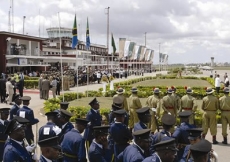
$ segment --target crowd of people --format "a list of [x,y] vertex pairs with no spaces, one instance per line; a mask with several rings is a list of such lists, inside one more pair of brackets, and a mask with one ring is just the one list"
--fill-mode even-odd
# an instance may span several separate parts
[[[219,144],[216,138],[217,130],[217,125],[215,113],[217,110],[221,110],[222,120],[222,126],[223,144],[227,144],[227,124],[229,124],[229,114],[230,110],[228,106],[230,101],[229,90],[226,86],[224,90],[224,96],[218,99],[213,94],[214,90],[208,87],[206,91],[207,96],[203,98],[202,108],[204,112],[203,118],[204,120],[202,128],[197,128],[194,122],[194,113],[197,108],[194,96],[192,98],[193,90],[187,86],[186,93],[181,99],[176,93],[176,88],[172,87],[168,88],[166,97],[160,98],[160,89],[156,87],[153,91],[153,95],[147,98],[145,105],[142,105],[137,95],[138,89],[134,86],[131,90],[132,94],[128,99],[123,95],[124,91],[121,87],[117,89],[117,93],[113,98],[108,125],[102,125],[102,117],[100,113],[100,104],[96,98],[89,102],[91,108],[85,118],[76,118],[74,126],[69,119],[74,115],[68,109],[68,102],[61,102],[59,109],[45,114],[48,122],[33,134],[32,127],[40,121],[34,117],[33,111],[29,106],[31,97],[27,96],[19,97],[15,98],[15,103],[11,109],[7,108],[0,109],[0,161],[29,161],[41,159],[39,160],[43,162],[57,161],[70,162],[82,162],[86,161],[95,162],[142,162],[156,161],[169,162],[184,162],[189,161],[202,162],[206,162],[214,155],[211,150],[213,144]],[[213,137],[212,143],[204,139],[209,128]],[[36,140],[41,150],[40,159],[36,154]],[[177,115],[180,119],[180,124],[175,128]],[[162,128],[159,127],[158,118],[161,122]],[[159,113],[163,110],[163,114]],[[21,103],[24,106],[20,107]]]

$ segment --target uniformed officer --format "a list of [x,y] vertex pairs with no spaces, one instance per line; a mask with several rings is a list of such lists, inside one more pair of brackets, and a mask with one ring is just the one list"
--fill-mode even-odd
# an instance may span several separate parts
[[113,139],[114,143],[114,152],[115,162],[118,162],[117,156],[129,145],[128,141],[131,140],[132,140],[132,135],[127,126],[123,123],[125,118],[125,113],[127,112],[123,109],[112,112],[115,114],[116,121],[110,126],[109,133],[111,138]]
[[136,112],[138,116],[139,122],[137,123],[135,123],[133,131],[135,131],[143,129],[147,129],[148,127],[148,125],[151,119],[150,110],[150,108],[148,107],[143,107],[143,108],[136,110]]
[[229,92],[229,88],[225,87],[223,91],[224,93],[224,97],[223,95],[220,99],[219,97],[219,101],[221,113],[222,130],[223,139],[225,139],[221,142],[224,144],[227,144],[227,127],[228,123],[230,126],[230,101]]
[[40,158],[39,162],[49,162],[57,160],[60,156],[60,150],[61,148],[59,144],[58,146],[58,136],[56,136],[48,138],[38,141],[38,145],[40,146],[41,152]]
[[68,132],[64,135],[64,138],[61,144],[61,146],[64,158],[63,157],[63,162],[87,162],[86,155],[85,143],[85,139],[83,139],[82,135],[81,135],[87,126],[87,125],[89,121],[84,119],[77,118],[76,121],[75,128]]
[[163,97],[162,102],[163,102],[162,105],[162,109],[164,110],[164,114],[170,114],[174,116],[176,119],[177,113],[177,109],[175,100],[173,96],[172,95],[173,92],[171,88],[168,88],[167,93],[167,95]]
[[61,108],[60,113],[59,120],[62,126],[61,134],[60,132],[58,135],[60,139],[59,138],[59,143],[61,143],[65,134],[71,130],[71,129],[75,127],[73,125],[70,121],[70,117],[71,119],[72,115],[69,111],[62,109]]
[[190,95],[194,92],[193,91],[189,86],[187,89],[186,87],[186,95],[184,95],[181,99],[181,107],[180,112],[183,111],[187,111],[192,112],[192,114],[189,119],[189,124],[194,124],[194,115],[192,115],[196,112],[197,106],[195,103],[195,98]]
[[172,95],[174,98],[176,103],[176,107],[178,111],[181,109],[181,99],[178,95],[177,93],[176,95],[176,90],[177,90],[175,86],[173,86],[171,87],[173,92]]
[[154,145],[154,146],[156,150],[156,152],[149,157],[146,158],[142,161],[145,162],[151,162],[149,161],[158,162],[173,162],[177,153],[178,149],[176,147],[175,139],[174,139],[168,138],[170,139],[164,140],[162,141]]
[[64,110],[68,109],[69,103],[70,102],[60,102],[60,109],[64,109]]
[[7,121],[9,114],[9,112],[10,108],[1,108],[0,111],[0,161],[4,160],[3,159],[3,156],[4,146],[8,136],[4,133],[6,128],[9,123],[8,119]]
[[86,141],[86,147],[88,151],[90,145],[91,144],[93,139],[94,139],[93,128],[95,126],[101,126],[102,116],[100,114],[99,110],[100,106],[99,103],[95,97],[89,104],[91,107],[91,108],[87,114],[86,117],[87,120],[90,121],[89,125],[85,130],[84,134],[84,138]]
[[119,98],[122,102],[122,103],[121,107],[127,111],[125,112],[129,112],[127,100],[123,93],[124,93],[124,89],[122,88],[118,88],[116,92],[117,94],[113,96],[113,100],[117,98]]
[[187,131],[189,134],[188,138],[190,142],[190,144],[186,146],[181,160],[179,161],[182,162],[193,162],[193,159],[191,155],[190,149],[191,145],[196,144],[194,143],[200,142],[201,138],[201,134],[203,130],[200,128],[190,128],[192,129],[188,129]]
[[202,127],[204,131],[203,132],[202,136],[204,139],[207,133],[209,128],[210,128],[211,135],[213,136],[213,144],[218,144],[218,141],[216,140],[217,128],[216,112],[219,108],[219,100],[213,94],[214,91],[210,86],[206,91],[207,96],[203,98],[202,109],[203,111],[204,109],[203,118]]
[[170,129],[175,125],[176,121],[175,117],[171,115],[167,114],[164,114],[161,119],[162,124],[163,128],[160,132],[155,133],[152,137],[152,139],[150,147],[150,152],[151,154],[155,152],[154,144],[155,146],[155,144],[160,142],[161,141],[166,137],[171,137]]
[[[109,116],[109,123],[110,125],[116,121],[114,120],[116,120],[114,115],[113,112],[117,110],[121,110],[122,109],[119,105],[118,107],[116,103],[113,103],[112,106],[111,112],[110,112],[108,116]],[[124,123],[127,127],[128,125],[129,120],[129,116],[126,111],[125,116]],[[118,99],[117,97],[116,101]]]
[[136,111],[137,110],[143,107],[142,106],[142,105],[138,96],[137,95],[138,90],[137,89],[136,87],[133,87],[131,90],[132,93],[130,97],[129,98],[129,102],[130,118],[129,127],[132,128],[133,128],[135,123],[139,122],[139,121]]
[[194,162],[207,162],[208,160],[208,155],[212,148],[212,144],[209,141],[205,140],[201,140],[201,141],[195,144],[190,147],[192,157],[194,158]]
[[21,97],[22,102],[23,100],[23,107],[18,110],[17,115],[18,116],[23,117],[21,118],[25,118],[31,122],[28,124],[27,124],[25,132],[26,134],[26,139],[30,146],[33,142],[34,144],[34,135],[32,129],[32,125],[36,124],[40,121],[38,119],[34,118],[34,114],[33,110],[28,107],[28,106],[30,103],[31,97],[27,96],[22,96],[24,97]]
[[31,156],[25,147],[23,143],[23,139],[25,138],[25,128],[23,124],[20,124],[21,121],[21,123],[26,122],[30,122],[26,119],[25,119],[18,117],[18,119],[17,120],[13,119],[10,121],[5,131],[5,134],[9,135],[9,138],[5,144],[5,146],[3,156],[3,161],[6,162],[28,162],[32,162],[32,160]]
[[90,162],[110,162],[111,160],[111,153],[109,149],[108,148],[108,143],[107,138],[108,134],[108,130],[110,126],[95,126],[94,128],[93,126],[94,136],[95,137],[91,144],[89,149],[88,156]]
[[175,132],[173,133],[172,137],[175,138],[178,145],[178,148],[179,150],[177,154],[177,161],[181,161],[179,160],[181,159],[184,152],[185,147],[189,144],[189,142],[188,138],[189,134],[188,134],[187,130],[191,128],[194,128],[194,125],[190,125],[189,122],[189,118],[191,114],[191,112],[183,111],[178,114],[180,118],[180,122],[181,122],[180,126],[176,128]]
[[18,115],[17,114],[17,112],[20,108],[21,103],[22,105],[22,101],[19,95],[15,98],[15,102],[14,100],[15,104],[11,107],[10,112],[10,116],[9,120],[12,120],[14,116]]
[[47,116],[47,120],[48,122],[43,126],[39,129],[39,139],[38,139],[39,141],[45,139],[53,137],[58,136],[59,132],[60,134],[62,130],[55,124],[57,120],[58,116],[58,112],[54,112],[56,111],[52,112],[47,112],[45,115]]
[[156,111],[152,112],[154,111],[151,111],[151,121],[149,125],[149,129],[150,128],[152,133],[154,133],[155,132],[157,128],[156,123],[156,118],[159,118],[160,114],[161,102],[160,96],[161,90],[160,92],[159,88],[154,88],[153,93],[154,93],[153,95],[148,97],[146,102],[146,106],[152,108],[156,108]]
[[143,130],[138,130],[134,132],[133,133],[134,138],[134,142],[133,144],[128,146],[118,157],[119,160],[123,160],[125,162],[142,162],[145,158],[149,156],[149,152],[150,138],[150,129],[141,129]]

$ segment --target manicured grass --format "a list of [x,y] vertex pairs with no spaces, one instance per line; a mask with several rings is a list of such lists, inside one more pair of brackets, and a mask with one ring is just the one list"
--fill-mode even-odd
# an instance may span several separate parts
[[180,86],[197,87],[206,87],[211,86],[207,81],[195,79],[156,79],[154,80],[150,80],[139,82],[132,85],[135,86]]
[[[87,97],[76,100],[70,102],[70,106],[84,106],[89,107],[88,103],[95,97],[90,97],[86,98]],[[99,101],[101,109],[102,108],[111,108],[112,102],[112,97],[97,97],[98,102]],[[145,105],[147,98],[140,98],[142,105],[142,106],[146,106]],[[199,110],[201,107],[201,100],[197,100],[198,108]]]
[[215,71],[216,70],[230,70],[230,66],[228,67],[227,65],[226,67],[224,66],[222,67],[213,67]]

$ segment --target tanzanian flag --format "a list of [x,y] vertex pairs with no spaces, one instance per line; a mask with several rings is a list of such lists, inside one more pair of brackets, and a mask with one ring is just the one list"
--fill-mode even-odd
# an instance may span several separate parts
[[88,17],[87,18],[87,22],[86,35],[86,49],[89,49],[90,45],[90,41],[89,30]]
[[77,27],[76,14],[75,15],[74,22],[72,32],[72,37],[73,35],[72,40],[72,48],[76,48],[76,46],[78,43],[77,31]]
[[114,55],[116,51],[116,47],[115,42],[113,37],[113,33],[112,35],[112,39],[111,37],[112,41],[111,39],[111,44],[113,48],[113,53]]

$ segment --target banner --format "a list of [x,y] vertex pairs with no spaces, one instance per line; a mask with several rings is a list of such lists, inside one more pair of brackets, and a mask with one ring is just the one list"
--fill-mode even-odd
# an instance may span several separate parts
[[124,52],[124,57],[128,57],[129,55],[129,49],[130,41],[125,41]]
[[152,50],[149,49],[148,54],[146,58],[146,61],[150,61],[151,54]]
[[141,46],[135,45],[134,50],[135,50],[134,59],[135,60],[137,60],[139,48]]
[[18,58],[18,65],[27,65],[28,63],[27,59],[25,58]]

